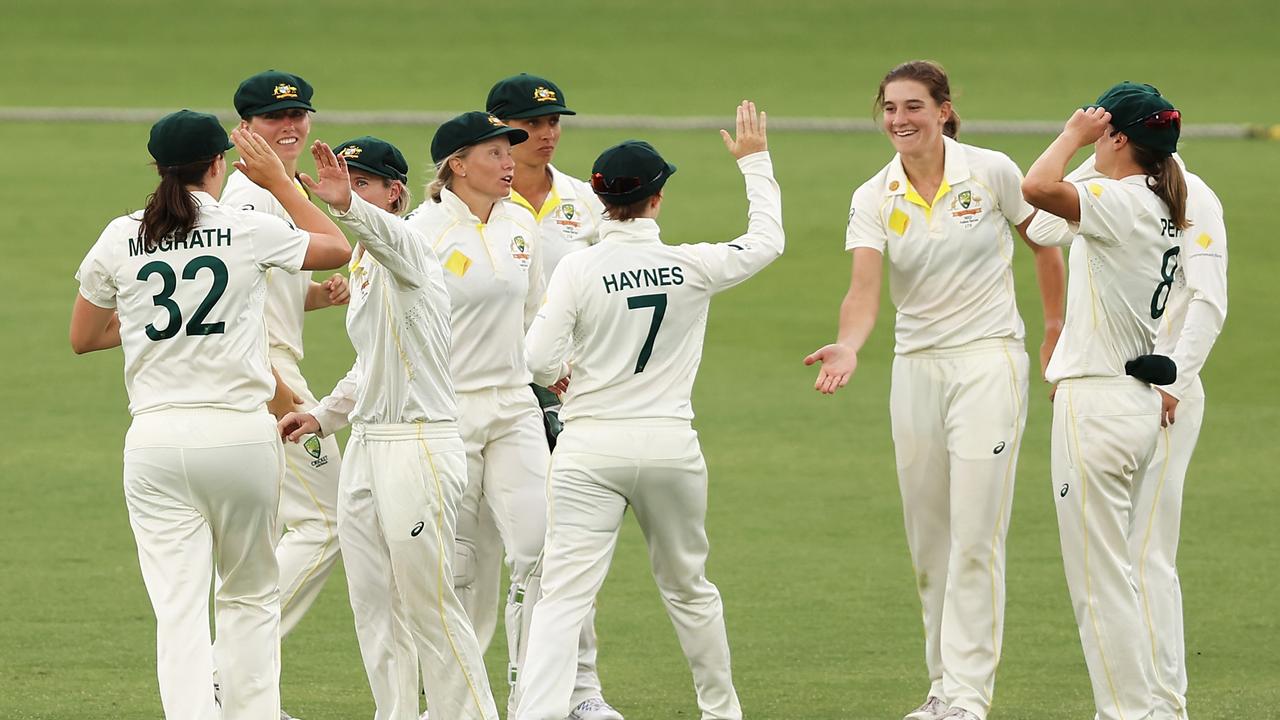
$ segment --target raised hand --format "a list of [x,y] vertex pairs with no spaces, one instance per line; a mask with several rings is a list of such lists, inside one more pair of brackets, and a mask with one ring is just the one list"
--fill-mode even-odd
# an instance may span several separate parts
[[231,133],[231,139],[241,157],[234,162],[234,167],[244,174],[256,184],[273,192],[287,189],[292,183],[282,163],[265,139],[242,124]]
[[1109,127],[1112,116],[1105,108],[1096,106],[1085,109],[1077,109],[1066,123],[1062,134],[1071,138],[1081,147],[1091,144],[1098,140]]
[[318,421],[312,414],[300,412],[290,412],[279,420],[277,428],[282,440],[297,443],[304,435],[317,433],[321,430]]
[[824,346],[803,359],[806,366],[821,363],[819,374],[815,382],[814,388],[824,394],[833,394],[847,384],[857,365],[857,353],[847,345],[835,343]]
[[764,111],[757,112],[754,102],[745,100],[737,107],[736,122],[736,137],[730,135],[728,131],[722,129],[720,133],[727,149],[737,160],[751,154],[767,150],[767,135],[766,131],[767,115]]
[[305,174],[299,176],[304,185],[315,195],[339,213],[344,213],[350,208],[352,191],[345,158],[336,156],[328,145],[318,140],[313,143],[311,150],[316,166],[316,180]]

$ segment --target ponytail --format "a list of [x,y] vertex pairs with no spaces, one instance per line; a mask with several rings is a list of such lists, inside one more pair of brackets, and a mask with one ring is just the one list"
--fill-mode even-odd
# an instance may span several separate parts
[[177,166],[156,166],[161,180],[155,191],[148,197],[138,232],[139,239],[143,241],[145,252],[154,252],[161,240],[169,236],[184,237],[195,227],[198,217],[198,203],[186,186],[200,184],[217,157]]
[[1130,141],[1135,160],[1149,177],[1148,186],[1167,206],[1176,229],[1185,230],[1190,226],[1186,215],[1187,195],[1187,185],[1181,168],[1171,155],[1160,154]]

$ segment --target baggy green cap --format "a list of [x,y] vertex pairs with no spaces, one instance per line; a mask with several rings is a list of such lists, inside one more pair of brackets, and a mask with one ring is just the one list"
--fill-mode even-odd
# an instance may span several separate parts
[[164,116],[152,126],[147,148],[159,167],[182,165],[212,158],[234,147],[215,115],[183,109]]
[[528,133],[523,130],[510,127],[490,113],[479,111],[471,111],[458,116],[446,122],[439,127],[433,137],[431,145],[431,154],[433,162],[438,164],[454,152],[483,141],[502,136],[506,136],[512,146],[521,143],[528,139]]
[[628,140],[604,150],[592,166],[591,187],[602,200],[614,205],[628,205],[650,197],[660,191],[669,177],[676,172],[676,166],[665,161],[651,144],[638,140]]
[[486,110],[501,119],[524,119],[553,114],[572,115],[577,114],[565,106],[564,96],[560,88],[550,80],[537,76],[522,73],[499,81],[490,90],[486,103]]
[[390,179],[406,182],[408,178],[408,164],[400,150],[390,143],[372,136],[362,136],[334,146],[334,154],[345,159],[349,167]]
[[1116,130],[1125,133],[1134,143],[1158,152],[1169,154],[1176,152],[1181,126],[1180,112],[1151,85],[1135,83],[1125,81],[1114,86],[1098,97],[1097,101],[1088,107],[1101,106],[1112,114],[1111,124]]
[[313,87],[298,75],[272,69],[249,77],[239,85],[234,96],[234,105],[237,112],[242,118],[247,118],[289,108],[301,108],[312,112],[316,111],[311,104],[313,93]]

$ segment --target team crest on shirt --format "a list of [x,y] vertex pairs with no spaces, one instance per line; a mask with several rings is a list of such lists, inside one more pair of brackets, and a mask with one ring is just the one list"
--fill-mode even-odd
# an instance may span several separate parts
[[313,458],[311,465],[316,468],[318,468],[328,463],[327,455],[323,453],[321,442],[318,436],[311,434],[303,443],[303,447]]
[[566,203],[562,205],[562,213],[565,219],[572,220],[574,215],[576,211],[574,206],[570,203]]
[[297,87],[286,83],[279,83],[273,90],[273,97],[278,100],[298,98],[298,91]]
[[527,270],[530,264],[530,258],[528,245],[525,239],[522,235],[517,235],[513,237],[510,248],[512,256],[520,266],[521,268]]
[[951,214],[963,228],[969,229],[977,225],[981,218],[983,210],[981,197],[975,194],[970,190],[965,190],[958,193],[951,202],[950,206]]

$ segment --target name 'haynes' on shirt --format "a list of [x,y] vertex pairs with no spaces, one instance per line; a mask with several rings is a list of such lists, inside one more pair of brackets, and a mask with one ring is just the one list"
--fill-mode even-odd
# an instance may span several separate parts
[[169,235],[157,241],[153,247],[147,248],[143,239],[137,236],[129,238],[129,253],[130,257],[180,249],[230,247],[232,243],[232,232],[230,228],[194,228],[186,238]]
[[678,286],[684,284],[684,275],[683,268],[679,266],[626,270],[618,273],[601,276],[607,293],[644,287]]

